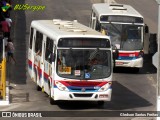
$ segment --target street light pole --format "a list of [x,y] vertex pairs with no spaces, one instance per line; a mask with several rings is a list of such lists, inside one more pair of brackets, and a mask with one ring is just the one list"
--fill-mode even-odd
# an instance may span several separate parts
[[[158,59],[157,72],[157,111],[160,111],[160,66],[159,68],[160,64],[160,14],[159,16],[160,12],[160,0],[156,0],[158,4],[158,35],[157,33],[158,39],[157,38],[158,46]],[[160,120],[160,117],[157,117],[157,120]]]

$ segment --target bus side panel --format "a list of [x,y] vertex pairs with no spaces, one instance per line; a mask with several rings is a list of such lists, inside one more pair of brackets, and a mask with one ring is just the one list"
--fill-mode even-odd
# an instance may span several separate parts
[[43,36],[42,49],[42,53],[40,57],[39,55],[39,62],[38,66],[39,64],[39,69],[38,73],[39,77],[39,85],[41,88],[44,87],[44,73],[43,75],[44,71],[44,58],[45,48],[44,50],[45,46],[45,36]]
[[28,52],[28,71],[30,76],[32,80],[36,80],[34,78],[34,44],[35,38],[34,40],[35,36],[35,30],[32,28],[30,35],[30,38]]
[[44,65],[41,66],[41,65],[43,62],[42,63],[43,57],[42,59],[43,54],[42,53],[43,39],[43,34],[38,31],[36,31],[36,35],[35,46],[35,50],[34,54],[35,58],[34,63],[35,77],[36,82],[38,86],[42,88],[43,87],[42,80],[43,79],[42,76],[43,78],[42,73],[43,72],[41,67]]
[[53,80],[54,73],[53,75],[52,72],[54,69],[54,67],[52,67],[53,62],[51,60],[51,56],[53,53],[53,47],[54,41],[48,37],[46,37],[46,43],[44,49],[44,88],[45,92],[49,94],[49,95],[53,93],[51,93],[52,91],[52,87],[51,87],[53,83],[52,79]]

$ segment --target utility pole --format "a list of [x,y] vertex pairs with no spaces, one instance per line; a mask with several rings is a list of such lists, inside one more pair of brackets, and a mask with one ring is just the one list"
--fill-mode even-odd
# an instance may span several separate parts
[[[158,4],[158,35],[157,33],[158,37],[158,41],[157,39],[158,45],[158,59],[157,72],[157,110],[159,114],[160,108],[160,14],[159,16],[160,12],[160,0],[156,0]],[[160,120],[160,117],[157,117],[157,120]]]

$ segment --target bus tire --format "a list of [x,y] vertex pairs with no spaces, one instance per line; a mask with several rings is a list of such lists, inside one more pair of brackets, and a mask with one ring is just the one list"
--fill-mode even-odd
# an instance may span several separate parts
[[36,89],[38,90],[36,91],[42,91],[42,89],[38,84]]
[[56,102],[50,95],[49,97],[50,103],[51,105],[55,105],[56,103]]
[[51,105],[55,105],[56,104],[56,100],[55,102],[54,98],[51,97],[51,89],[50,82],[48,82],[49,92],[50,90],[49,96],[49,100]]
[[103,106],[105,102],[103,101],[98,101],[98,103],[97,101],[98,105],[102,106],[102,104]]
[[134,73],[138,73],[140,69],[141,68],[134,68]]

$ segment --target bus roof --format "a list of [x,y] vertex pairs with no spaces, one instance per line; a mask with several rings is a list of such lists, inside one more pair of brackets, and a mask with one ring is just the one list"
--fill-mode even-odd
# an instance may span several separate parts
[[130,5],[120,4],[116,4],[100,3],[95,3],[97,4],[93,4],[92,9],[94,12],[100,16],[101,15],[118,15],[122,16],[120,15],[127,16],[142,17],[143,19],[143,16],[136,10],[131,6]]
[[105,38],[109,38],[108,36],[104,35],[101,34],[101,33],[94,30],[77,22],[76,20],[72,21],[58,20],[60,19],[55,19],[51,20],[38,20],[32,21],[31,26],[31,27],[36,29],[40,32],[41,32],[46,35],[56,40],[62,37],[94,37]]

